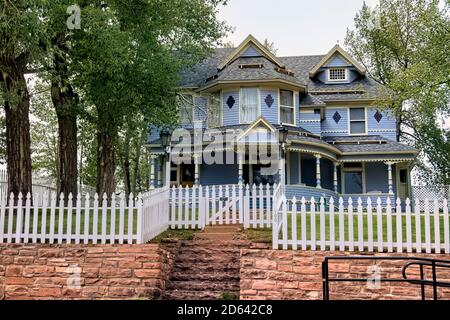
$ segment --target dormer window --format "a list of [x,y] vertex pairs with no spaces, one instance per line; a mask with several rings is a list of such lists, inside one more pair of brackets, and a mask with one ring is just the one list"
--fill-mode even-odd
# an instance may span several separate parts
[[330,68],[328,71],[328,81],[331,82],[340,82],[347,81],[348,79],[348,73],[347,68]]

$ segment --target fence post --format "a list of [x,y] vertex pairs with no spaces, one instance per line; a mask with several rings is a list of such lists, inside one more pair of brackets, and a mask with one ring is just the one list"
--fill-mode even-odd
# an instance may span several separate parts
[[274,207],[272,223],[272,241],[273,247],[271,247],[275,250],[277,250],[279,249],[278,236],[278,212],[275,208],[275,206],[276,204],[274,200]]
[[136,243],[138,244],[142,244],[143,242],[143,230],[142,215],[143,205],[142,196],[140,195],[138,195],[137,204],[137,234]]

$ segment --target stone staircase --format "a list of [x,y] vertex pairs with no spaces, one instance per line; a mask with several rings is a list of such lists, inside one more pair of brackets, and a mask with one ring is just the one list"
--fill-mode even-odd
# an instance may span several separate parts
[[251,243],[247,241],[229,240],[222,240],[230,230],[220,229],[216,229],[206,234],[219,234],[219,237],[215,236],[208,236],[202,238],[207,240],[183,241],[179,247],[179,251],[175,259],[172,272],[166,285],[165,298],[169,300],[214,300],[223,299],[225,294],[228,296],[235,295],[239,298],[240,284],[240,252],[241,248],[248,248]]

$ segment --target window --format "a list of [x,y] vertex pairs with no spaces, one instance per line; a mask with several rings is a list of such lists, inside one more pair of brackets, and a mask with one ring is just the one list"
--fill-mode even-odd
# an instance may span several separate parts
[[193,95],[185,94],[181,94],[177,96],[177,98],[178,106],[180,114],[180,120],[181,124],[185,125],[189,124],[193,124],[194,120],[194,112],[193,114],[194,106],[194,102]]
[[347,69],[345,68],[332,68],[328,70],[328,81],[347,81]]
[[220,97],[220,92],[219,92],[211,94],[208,98],[207,118],[207,122],[208,128],[215,128],[221,126],[222,119],[222,115]]
[[294,125],[295,124],[294,117],[295,112],[294,111],[294,95],[293,91],[281,90],[280,91],[280,119],[281,123],[286,124],[290,124]]
[[350,134],[366,134],[366,118],[365,109],[363,108],[351,108],[349,109],[350,113]]
[[259,108],[258,89],[256,88],[241,88],[240,107],[240,123],[250,123],[254,121],[258,118],[260,112]]
[[363,172],[363,168],[361,163],[353,163],[349,164],[346,164],[343,169],[344,192],[347,194],[363,194],[364,190],[363,183],[364,185]]

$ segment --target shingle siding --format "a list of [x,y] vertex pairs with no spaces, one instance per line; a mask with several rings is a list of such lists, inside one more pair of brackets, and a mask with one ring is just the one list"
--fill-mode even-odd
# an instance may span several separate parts
[[[223,121],[223,125],[226,126],[239,124],[240,120],[239,117],[239,91],[226,91],[224,92],[223,93],[223,118],[222,116]],[[231,95],[235,101],[235,102],[231,109],[229,107],[227,103],[228,100]]]
[[249,46],[241,55],[241,57],[258,57],[262,56],[261,52],[257,49],[252,46]]
[[[261,89],[260,92],[260,97],[261,113],[262,115],[269,123],[276,124],[279,122],[278,117],[279,108],[278,101],[279,103],[278,94],[278,90],[276,89]],[[270,108],[268,107],[266,102],[265,101],[269,94],[270,95],[271,95],[274,101],[272,106]]]
[[[344,136],[348,135],[348,108],[325,108],[325,118],[322,122],[322,136]],[[338,123],[334,120],[334,116],[337,111],[341,118]]]
[[397,137],[396,132],[396,121],[395,117],[389,114],[389,112],[380,110],[383,116],[379,124],[374,117],[378,109],[374,108],[368,108],[367,113],[368,121],[368,125],[369,135],[378,135],[384,137],[389,140],[396,141]]

